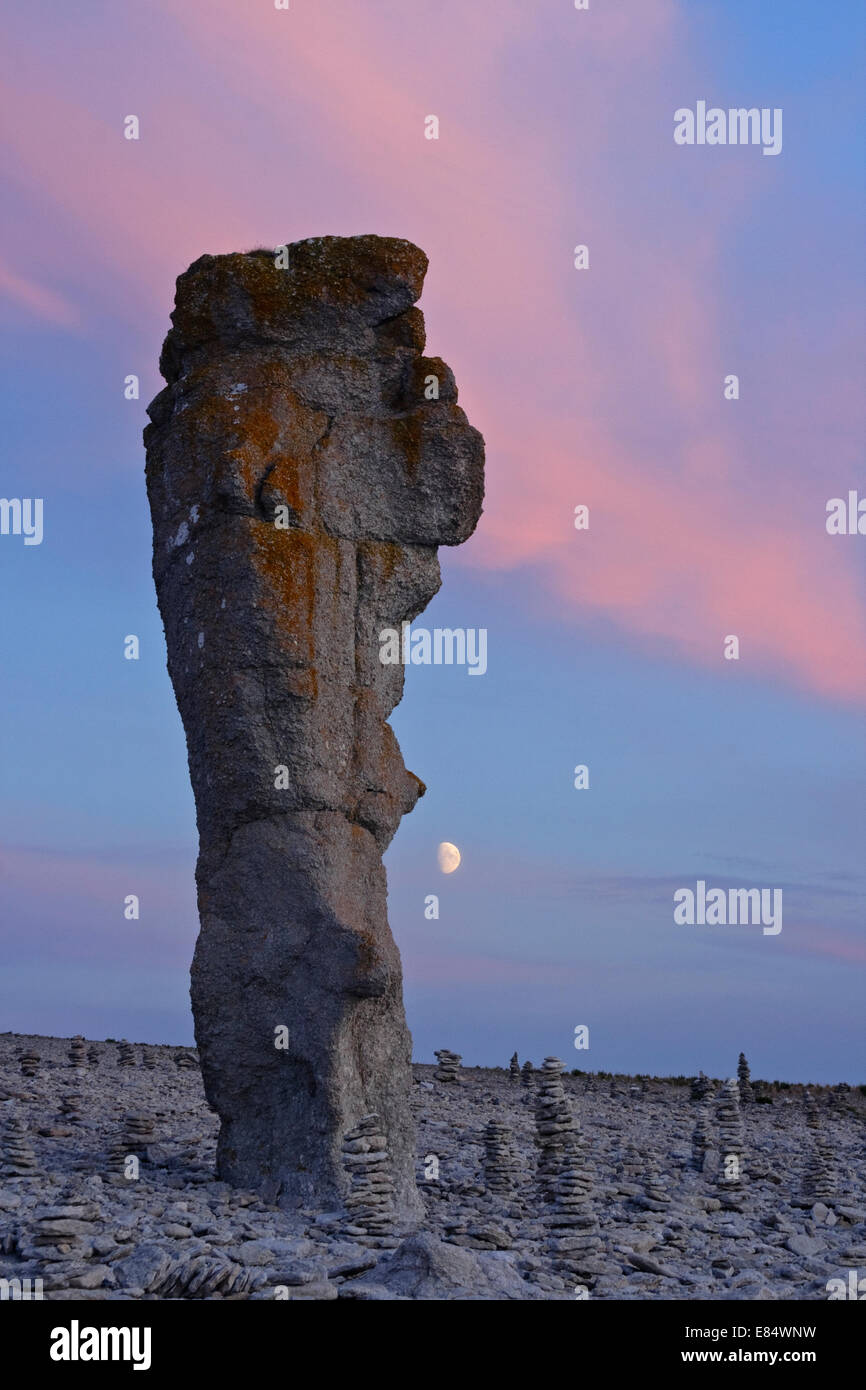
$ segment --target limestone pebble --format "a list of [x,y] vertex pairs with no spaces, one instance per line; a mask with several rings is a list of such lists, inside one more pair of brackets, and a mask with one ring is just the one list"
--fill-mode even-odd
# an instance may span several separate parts
[[434,1053],[438,1061],[438,1066],[434,1075],[435,1079],[441,1082],[460,1082],[460,1065],[462,1056],[447,1049],[440,1049]]
[[344,1203],[349,1214],[349,1223],[346,1228],[347,1233],[363,1237],[382,1238],[390,1235],[394,1222],[394,1183],[390,1168],[386,1137],[378,1114],[370,1113],[362,1118],[357,1126],[345,1134],[342,1145],[342,1163],[350,1179],[350,1188]]

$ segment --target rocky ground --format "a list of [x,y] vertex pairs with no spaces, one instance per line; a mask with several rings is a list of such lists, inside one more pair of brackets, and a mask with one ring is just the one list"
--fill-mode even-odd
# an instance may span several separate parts
[[[91,1058],[78,1068],[70,1060],[70,1039],[0,1035],[0,1280],[41,1280],[45,1299],[117,1300],[178,1298],[620,1300],[828,1299],[828,1280],[866,1276],[866,1102],[860,1092],[815,1088],[811,1116],[801,1088],[758,1087],[765,1100],[742,1105],[744,1180],[727,1188],[717,1157],[727,1145],[714,1137],[719,1093],[704,1107],[690,1098],[689,1085],[565,1074],[561,1083],[579,1126],[590,1190],[572,1227],[592,1230],[593,1251],[576,1256],[551,1239],[550,1204],[538,1195],[535,1115],[538,1086],[512,1080],[507,1070],[462,1068],[456,1083],[435,1080],[435,1066],[415,1065],[414,1109],[418,1126],[417,1175],[427,1214],[420,1232],[359,1238],[344,1212],[283,1211],[213,1178],[217,1123],[204,1098],[195,1055],[190,1049],[134,1046],[125,1050],[132,1065],[121,1065],[115,1042],[86,1043]],[[511,1133],[513,1192],[489,1193],[484,1154],[484,1127],[493,1119]],[[34,1075],[22,1075],[21,1054],[38,1054]],[[706,1130],[695,1151],[692,1135],[702,1112]]]

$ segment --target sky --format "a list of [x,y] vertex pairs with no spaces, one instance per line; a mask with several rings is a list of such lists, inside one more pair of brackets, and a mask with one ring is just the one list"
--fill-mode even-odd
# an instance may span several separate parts
[[[817,10],[811,0],[594,0],[581,12],[568,0],[438,0],[292,0],[287,11],[257,0],[150,0],[146,6],[35,0],[8,16],[0,100],[0,307],[4,421],[0,497],[44,499],[43,543],[0,534],[0,617],[3,657],[0,756],[0,1030],[191,1043],[188,970],[196,933],[194,809],[152,580],[142,434],[177,277],[198,255],[370,232],[416,241],[431,261],[422,298],[428,349],[455,369],[462,406],[487,443],[485,512],[471,541],[441,555],[444,585],[419,624],[488,629],[488,670],[412,666],[393,722],[407,764],[429,787],[387,851],[390,921],[404,960],[406,1008],[418,1061],[447,1046],[473,1065],[556,1055],[585,1070],[730,1076],[742,1049],[761,1079],[864,1082],[866,536],[827,534],[827,501],[866,493],[864,463],[864,7],[848,0]],[[675,112],[698,105],[781,109],[783,149],[675,144]],[[782,890],[783,929],[675,923],[674,892],[697,885]],[[435,861],[440,840],[458,844],[463,864],[446,878]],[[141,660],[124,660],[125,635],[140,637]],[[124,897],[140,897],[140,920],[124,920]],[[123,398],[127,374],[140,377],[140,400]],[[127,115],[139,117],[139,140],[123,138]],[[589,529],[575,530],[575,507],[589,508]],[[589,1028],[589,1049],[574,1048],[577,1026]]]

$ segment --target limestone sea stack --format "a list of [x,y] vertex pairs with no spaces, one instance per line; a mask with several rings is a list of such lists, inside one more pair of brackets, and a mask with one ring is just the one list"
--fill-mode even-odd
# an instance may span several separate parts
[[147,479],[154,529],[154,574],[168,648],[168,666],[186,734],[200,840],[197,880],[201,929],[193,961],[191,994],[204,1086],[222,1122],[216,1159],[220,1177],[289,1204],[327,1206],[344,1195],[341,1137],[370,1112],[379,1115],[388,1143],[399,1220],[418,1214],[410,1108],[410,1039],[403,1012],[401,962],[387,922],[383,852],[425,788],[405,766],[387,718],[402,696],[404,665],[380,659],[394,644],[380,635],[416,618],[440,587],[437,547],[465,542],[479,519],[483,494],[483,440],[458,406],[454,375],[439,358],[424,358],[424,318],[416,307],[428,260],[406,240],[362,236],[314,238],[274,251],[200,257],[177,282],[176,306],[160,363],[167,385],[149,408]]

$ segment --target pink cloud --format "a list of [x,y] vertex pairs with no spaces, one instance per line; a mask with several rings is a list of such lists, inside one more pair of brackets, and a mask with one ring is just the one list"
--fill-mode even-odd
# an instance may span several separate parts
[[[425,299],[431,352],[444,352],[458,373],[464,406],[488,442],[488,502],[480,530],[456,562],[488,569],[533,568],[534,586],[569,614],[604,617],[626,635],[687,661],[716,664],[727,633],[741,636],[742,660],[723,669],[778,677],[828,698],[855,701],[866,692],[866,622],[850,549],[827,542],[821,512],[801,513],[778,499],[797,440],[788,419],[778,417],[757,473],[719,402],[724,363],[719,248],[754,196],[765,196],[769,161],[721,165],[712,184],[653,130],[672,117],[672,84],[687,94],[696,79],[676,5],[652,0],[587,15],[551,6],[542,16],[547,42],[569,53],[581,99],[572,125],[556,107],[572,93],[546,92],[543,59],[534,52],[540,12],[515,0],[485,0],[476,7],[444,0],[433,21],[401,25],[357,0],[281,11],[223,0],[160,1],[160,43],[188,58],[163,69],[150,24],[132,11],[126,15],[125,87],[85,56],[82,70],[51,69],[48,55],[13,65],[6,103],[16,177],[72,224],[94,253],[95,312],[106,313],[105,267],[155,344],[166,325],[173,277],[196,255],[320,233],[376,230],[417,240],[432,257]],[[126,87],[140,93],[141,142],[121,139]],[[570,265],[576,242],[591,244],[591,271],[585,278]],[[591,532],[573,531],[573,507],[579,501],[591,506]],[[430,112],[441,116],[441,141],[423,139],[423,119]],[[826,402],[827,412],[849,409],[845,398]]]
[[18,274],[0,261],[0,293],[37,318],[67,329],[79,323],[79,312],[61,295]]

